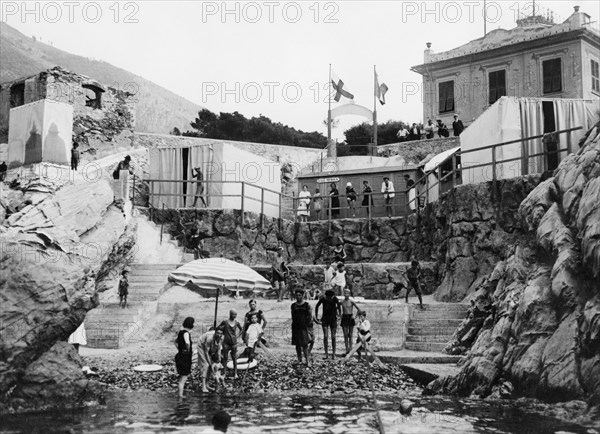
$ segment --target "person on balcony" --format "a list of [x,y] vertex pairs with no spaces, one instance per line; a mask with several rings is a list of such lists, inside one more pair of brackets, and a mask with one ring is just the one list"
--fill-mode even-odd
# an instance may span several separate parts
[[388,176],[384,177],[381,189],[381,193],[383,194],[385,206],[386,213],[387,217],[391,218],[393,213],[393,200],[395,196],[394,184],[390,180]]
[[302,190],[298,196],[298,214],[301,222],[307,222],[310,214],[309,208],[311,200],[311,195],[308,189],[308,185],[303,185]]
[[329,192],[330,199],[330,203],[331,217],[334,218],[338,218],[339,216],[340,211],[339,192],[335,183],[331,183],[330,186],[330,194]]
[[433,139],[434,137],[434,132],[435,126],[432,121],[431,119],[428,119],[427,123],[424,128],[425,130],[426,139]]
[[352,216],[355,217],[356,215],[356,206],[357,194],[351,182],[348,182],[346,186],[346,197],[348,205],[349,213],[352,212]]
[[363,180],[363,191],[362,189],[363,197],[361,206],[366,209],[366,214],[369,218],[371,214],[371,210],[374,205],[373,198],[373,194],[372,196],[373,191],[369,184],[368,180]]

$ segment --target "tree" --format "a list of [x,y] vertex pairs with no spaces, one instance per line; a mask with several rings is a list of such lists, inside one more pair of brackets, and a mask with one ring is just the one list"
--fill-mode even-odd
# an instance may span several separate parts
[[198,117],[190,124],[194,130],[183,133],[184,136],[198,137],[264,143],[291,146],[302,146],[322,149],[327,145],[327,140],[321,133],[315,132],[306,133],[279,123],[274,123],[267,117],[262,115],[248,119],[238,112],[228,113],[222,112],[218,115],[204,108],[198,113]]
[[181,134],[180,130],[176,127],[174,127],[172,131],[169,133],[170,135],[181,136]]

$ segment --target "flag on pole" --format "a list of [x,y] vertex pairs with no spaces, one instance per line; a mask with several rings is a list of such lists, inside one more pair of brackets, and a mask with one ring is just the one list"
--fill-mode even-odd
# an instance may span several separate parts
[[389,88],[388,87],[385,83],[379,84],[378,75],[375,71],[375,85],[376,95],[375,95],[383,106],[385,103],[385,95]]
[[333,88],[335,92],[334,101],[339,102],[342,96],[343,96],[353,101],[354,95],[344,88],[344,82],[331,70],[331,83]]

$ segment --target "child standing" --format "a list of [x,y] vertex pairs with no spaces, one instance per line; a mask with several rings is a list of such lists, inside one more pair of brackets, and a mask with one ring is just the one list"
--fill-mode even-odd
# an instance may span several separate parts
[[320,220],[320,215],[322,208],[323,199],[320,193],[320,191],[318,188],[314,190],[316,191],[312,197],[313,205],[314,211],[315,209],[316,220]]
[[258,322],[258,314],[253,312],[250,316],[250,324],[246,332],[246,352],[245,352],[248,356],[248,361],[249,363],[253,360],[257,343],[262,339],[264,333],[262,326]]
[[123,270],[122,275],[122,277],[119,283],[119,287],[118,287],[120,303],[119,304],[122,309],[124,309],[127,307],[128,285],[129,287],[128,280],[128,270]]
[[[366,319],[366,311],[358,311],[358,318],[357,332],[358,330],[357,339],[356,343],[361,343],[362,345],[361,347],[365,349],[365,354],[367,357],[368,344],[371,340],[371,335],[370,331],[371,327],[369,320]],[[359,348],[357,352],[359,360],[361,357],[361,348]]]

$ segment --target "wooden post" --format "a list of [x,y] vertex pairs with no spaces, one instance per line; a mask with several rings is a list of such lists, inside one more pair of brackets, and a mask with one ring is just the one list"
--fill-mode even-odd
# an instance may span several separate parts
[[331,229],[332,211],[332,201],[331,196],[329,196],[328,217],[328,230],[329,234],[331,233]]
[[456,170],[457,166],[456,163],[456,153],[455,153],[453,154],[452,155],[452,187],[453,189],[456,185]]
[[[567,134],[566,132],[567,138],[567,155],[569,155],[572,151],[572,147],[571,134],[569,131]],[[559,143],[558,148],[560,148],[560,140]]]
[[245,182],[242,181],[241,184],[241,223],[242,227],[244,223],[244,219],[245,191]]
[[217,326],[217,316],[218,308],[219,292],[220,290],[218,286],[217,288],[215,304],[214,319],[213,326],[215,330]]
[[496,178],[496,147],[493,147],[492,150],[492,171],[493,171],[492,175],[492,179],[495,186]]
[[264,209],[264,204],[265,194],[264,188],[261,188],[261,208],[260,221],[260,225],[261,231],[263,227]]
[[[425,205],[429,204],[429,178],[427,174],[425,175],[426,187],[426,191],[425,193],[426,201]],[[420,205],[420,201],[418,198],[416,206],[419,207]]]
[[136,180],[136,176],[134,173],[133,178],[132,196],[132,211],[135,204],[135,192]]
[[149,207],[150,221],[152,221],[152,217],[153,213],[152,214],[153,202],[153,198],[154,182],[152,179],[149,183]]
[[282,193],[279,193],[278,195],[279,209],[278,213],[279,217],[278,222],[279,231],[281,231],[282,227]]
[[372,193],[370,193],[368,199],[367,211],[368,213],[368,232],[371,233],[372,227],[372,217],[371,213],[372,213],[371,203],[372,197]]
[[163,213],[161,221],[160,238],[160,245],[162,245],[163,237],[163,231],[165,214],[164,209],[165,211],[165,206],[163,202],[162,207]]

